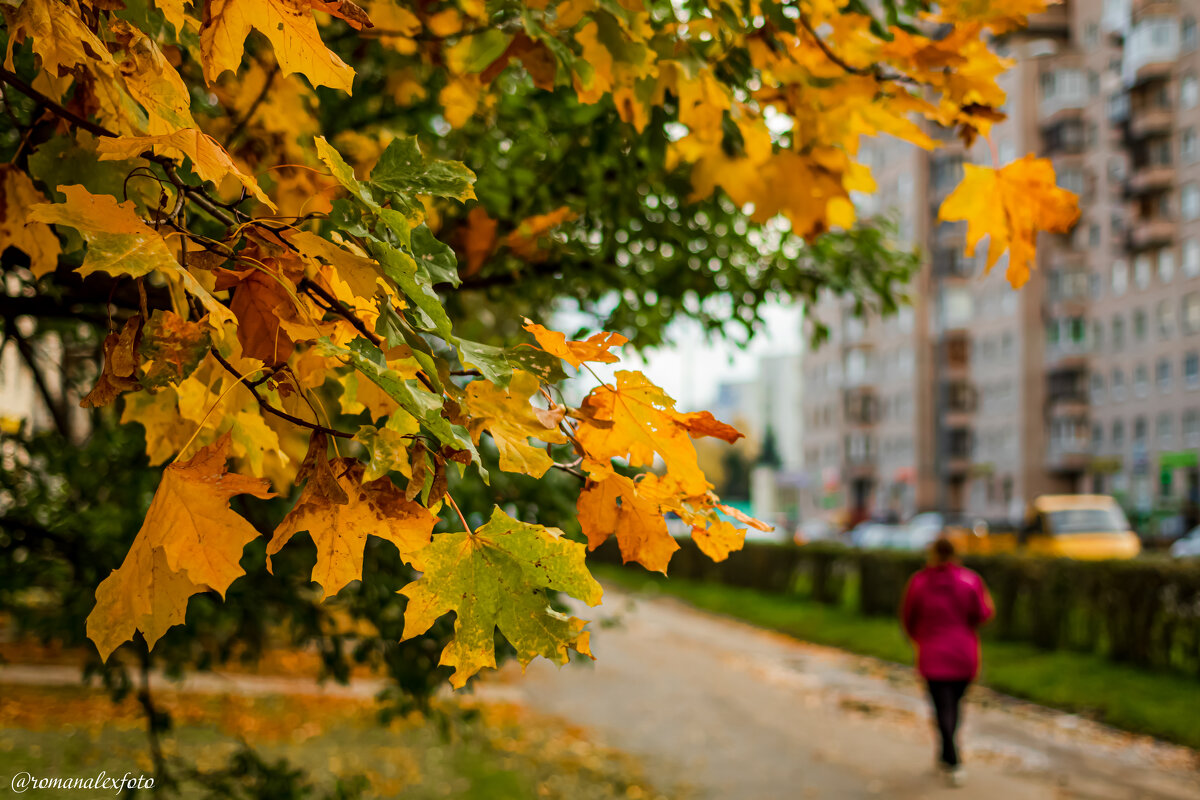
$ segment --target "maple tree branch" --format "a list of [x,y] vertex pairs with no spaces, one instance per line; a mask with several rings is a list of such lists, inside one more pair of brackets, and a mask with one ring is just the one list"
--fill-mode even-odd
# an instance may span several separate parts
[[261,395],[258,391],[258,385],[248,380],[214,348],[210,348],[210,352],[218,362],[233,376],[243,383],[258,403],[262,410],[300,427],[325,433],[340,438],[353,439],[355,434],[341,431],[308,421],[272,406]]
[[320,299],[328,306],[328,310],[347,320],[366,338],[377,347],[381,347],[382,339],[376,334],[368,329],[365,323],[326,290],[308,278],[304,278],[300,283],[299,288]]
[[68,109],[23,81],[14,73],[0,66],[0,80],[16,89],[45,107],[56,115],[66,119],[83,129],[99,136],[116,137],[114,133],[103,127]]
[[801,14],[798,18],[799,23],[814,41],[823,54],[833,63],[850,74],[861,76],[872,76],[882,82],[902,82],[911,81],[910,77],[896,73],[885,73],[878,64],[874,64],[869,67],[855,67],[851,65],[835,53],[817,32],[807,17]]
[[569,464],[561,464],[556,462],[552,466],[554,468],[576,477],[582,480],[586,480],[587,476],[581,471]]
[[[119,138],[116,133],[74,112],[40,92],[22,80],[14,73],[0,66],[0,81],[20,91],[58,116],[95,135],[110,138]],[[228,227],[234,227],[238,222],[219,208],[219,204],[200,187],[191,186],[182,180],[176,173],[176,167],[173,159],[148,152],[140,156],[161,165],[173,184],[193,202]]]

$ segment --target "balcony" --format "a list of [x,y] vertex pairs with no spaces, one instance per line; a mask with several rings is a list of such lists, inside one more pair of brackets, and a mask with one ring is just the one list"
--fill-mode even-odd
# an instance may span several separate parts
[[1089,408],[1088,396],[1083,391],[1066,391],[1056,393],[1052,391],[1048,400],[1049,410],[1052,417],[1082,417],[1087,415]]
[[1070,31],[1070,17],[1068,11],[1068,6],[1065,2],[1048,7],[1044,12],[1027,15],[1026,33],[1034,35],[1051,36],[1067,36]]
[[1086,370],[1089,362],[1089,348],[1085,342],[1063,341],[1048,343],[1045,351],[1044,362],[1046,371],[1051,374]]
[[875,390],[869,387],[859,387],[845,390],[843,394],[844,412],[846,422],[851,425],[862,426],[869,426],[878,423],[878,400]]
[[1131,196],[1138,196],[1167,190],[1173,185],[1175,173],[1174,168],[1168,165],[1147,165],[1135,169],[1130,176],[1126,185],[1127,194]]
[[1078,437],[1063,439],[1052,439],[1048,445],[1046,455],[1046,468],[1052,472],[1061,473],[1082,473],[1087,469],[1091,460],[1090,443],[1087,439]]
[[1043,97],[1039,103],[1039,125],[1043,128],[1059,124],[1067,118],[1080,115],[1088,103],[1088,96],[1086,90],[1061,92],[1051,96]]
[[1151,106],[1131,110],[1128,128],[1130,138],[1136,141],[1151,136],[1169,134],[1173,124],[1174,116],[1171,109],[1158,106]]
[[1127,247],[1132,250],[1139,250],[1172,243],[1176,236],[1176,224],[1174,220],[1159,218],[1153,218],[1135,221],[1128,234]]

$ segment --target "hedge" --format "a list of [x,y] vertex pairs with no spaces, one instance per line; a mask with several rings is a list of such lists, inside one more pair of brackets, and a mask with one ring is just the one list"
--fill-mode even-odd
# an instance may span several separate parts
[[[981,574],[992,593],[997,612],[995,622],[984,631],[986,636],[1031,643],[1045,650],[1065,649],[1102,654],[1116,662],[1181,671],[1200,676],[1200,563],[1151,558],[1123,561],[1080,561],[1015,555],[969,556],[963,563]],[[668,575],[756,589],[849,608],[868,616],[897,615],[906,580],[925,564],[924,554],[883,550],[859,550],[828,543],[797,546],[752,542],[723,562],[714,563],[685,538],[672,559]],[[594,554],[602,560],[620,563],[620,554],[611,542]]]

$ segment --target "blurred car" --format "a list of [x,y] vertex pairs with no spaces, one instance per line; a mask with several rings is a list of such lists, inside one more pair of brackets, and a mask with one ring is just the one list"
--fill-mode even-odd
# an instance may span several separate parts
[[1177,558],[1183,558],[1200,557],[1200,525],[1185,535],[1174,542],[1170,549],[1171,556]]
[[858,548],[871,549],[892,548],[901,534],[901,526],[875,522],[863,522],[850,531],[849,537],[851,545]]
[[838,537],[838,530],[830,521],[819,518],[803,521],[798,527],[794,536],[794,542],[798,545],[814,542],[827,541],[836,541]]
[[1043,495],[1034,500],[1028,520],[1018,535],[1022,548],[1032,554],[1091,560],[1135,558],[1141,551],[1141,541],[1133,531],[1120,505],[1111,497],[1103,495]]
[[891,526],[893,530],[890,535],[889,547],[893,549],[917,552],[927,549],[938,537],[942,531],[942,527],[927,521],[922,523],[897,526]]

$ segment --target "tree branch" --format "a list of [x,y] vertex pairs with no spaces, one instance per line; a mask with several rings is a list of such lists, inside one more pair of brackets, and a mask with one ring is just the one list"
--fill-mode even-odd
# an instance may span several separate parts
[[262,410],[301,427],[322,432],[334,437],[353,439],[355,434],[344,432],[302,419],[270,405],[258,392],[257,384],[247,380],[237,370],[234,366],[221,356],[215,348],[211,348],[210,352],[219,363],[232,375],[242,382],[255,398]]
[[306,291],[322,300],[328,307],[330,311],[347,320],[366,338],[377,347],[381,347],[382,339],[376,334],[368,329],[364,322],[332,295],[312,280],[305,278],[300,282],[299,287],[302,291]]
[[70,110],[35,89],[21,79],[14,73],[0,66],[0,80],[16,89],[45,107],[56,115],[68,120],[81,128],[99,136],[115,137],[116,134]]

